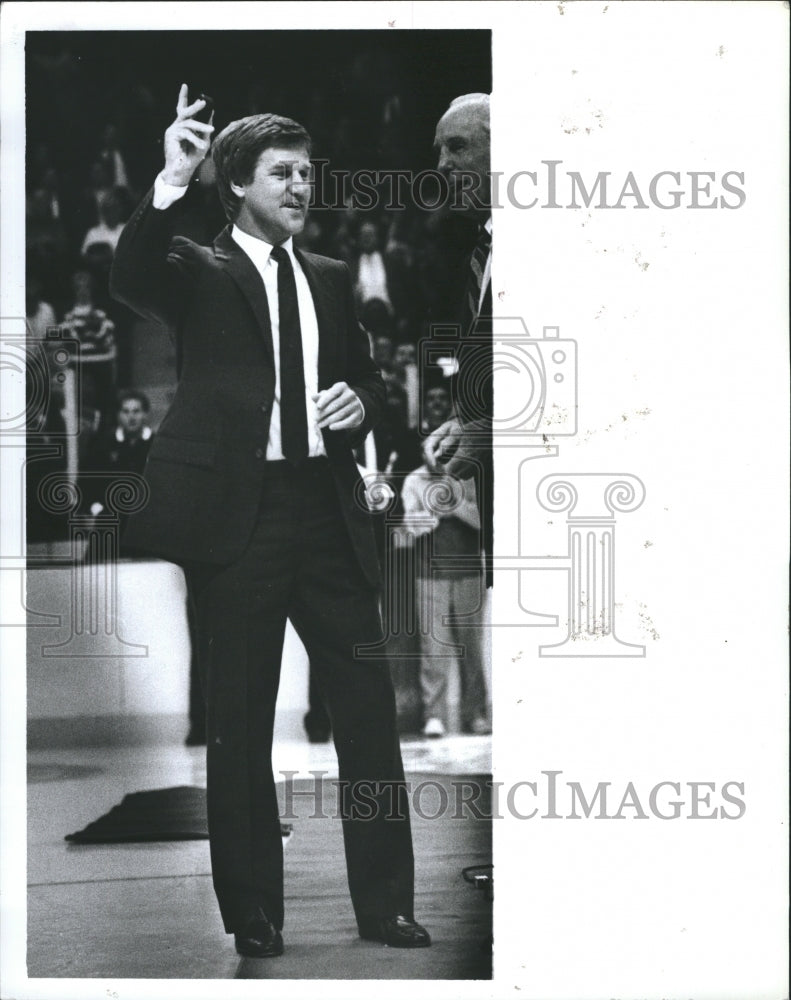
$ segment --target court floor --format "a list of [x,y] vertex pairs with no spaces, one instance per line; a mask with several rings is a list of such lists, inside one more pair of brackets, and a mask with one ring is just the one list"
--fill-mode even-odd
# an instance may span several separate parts
[[[472,979],[490,976],[491,899],[462,878],[462,868],[491,861],[491,823],[465,812],[465,822],[435,815],[441,811],[442,787],[449,790],[455,777],[490,773],[491,738],[455,735],[440,740],[406,739],[402,745],[407,781],[425,786],[413,822],[416,862],[416,915],[432,932],[434,947],[413,952],[387,948],[358,938],[346,886],[340,822],[330,814],[320,823],[299,816],[285,851],[286,902],[285,955],[273,960],[242,960],[234,952],[233,938],[224,934],[211,885],[208,840],[78,846],[64,842],[64,835],[77,831],[119,802],[126,793],[180,785],[205,785],[204,748],[173,745],[32,750],[28,756],[28,974],[29,978],[188,979],[266,978],[285,979]],[[275,772],[296,772],[295,781],[320,771],[327,782],[338,775],[333,746],[311,744],[297,736],[276,741],[273,757]]]

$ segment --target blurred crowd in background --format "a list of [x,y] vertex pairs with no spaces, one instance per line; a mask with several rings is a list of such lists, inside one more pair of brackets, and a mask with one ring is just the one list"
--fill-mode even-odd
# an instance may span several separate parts
[[[421,371],[418,343],[429,335],[430,323],[448,319],[447,301],[456,263],[469,247],[469,228],[442,207],[432,211],[413,202],[408,183],[401,186],[404,207],[392,208],[393,177],[385,174],[373,206],[356,207],[346,173],[434,168],[431,128],[454,93],[436,95],[437,111],[421,102],[414,67],[421,66],[440,33],[428,32],[419,44],[377,46],[344,31],[331,41],[337,57],[328,82],[326,60],[305,59],[305,72],[285,86],[275,70],[252,83],[240,48],[235,73],[227,59],[221,74],[204,73],[204,87],[216,99],[216,128],[241,115],[273,110],[298,118],[313,136],[313,158],[327,163],[318,173],[313,207],[303,234],[294,241],[302,248],[346,261],[352,273],[360,320],[370,335],[373,354],[389,386],[389,417],[375,435],[378,469],[404,473],[420,465],[420,434],[441,417],[436,400],[427,412],[425,390],[444,381],[441,370]],[[112,67],[123,54],[115,45],[133,46],[135,32],[80,40],[34,36],[28,46],[26,185],[26,312],[29,337],[41,343],[53,327],[79,342],[79,467],[97,450],[94,439],[116,434],[119,389],[149,390],[135,364],[136,316],[109,297],[108,274],[123,226],[161,168],[161,136],[173,114],[178,79],[167,59],[167,33],[152,33],[145,42],[148,58],[136,67],[132,85]],[[183,235],[209,244],[226,224],[216,191],[210,157],[200,170],[198,206]],[[63,417],[55,404],[41,420],[56,434]],[[305,33],[285,33],[281,37],[304,46]],[[155,373],[155,381],[176,380],[174,371]],[[252,51],[256,40],[247,37],[244,44]]]
[[[419,342],[428,338],[432,323],[453,321],[452,289],[458,265],[475,240],[475,232],[443,205],[432,209],[414,202],[407,182],[401,206],[393,207],[393,170],[417,172],[437,167],[432,148],[434,126],[452,98],[470,90],[490,90],[489,42],[475,32],[407,32],[408,40],[388,35],[384,46],[369,33],[278,33],[277,52],[268,32],[269,62],[258,62],[255,33],[241,32],[238,45],[221,58],[215,52],[217,35],[190,33],[191,62],[174,60],[168,32],[27,35],[26,218],[26,315],[29,340],[46,360],[51,379],[47,407],[29,407],[29,425],[41,454],[29,450],[27,524],[29,544],[68,539],[67,517],[42,505],[38,486],[52,472],[64,471],[82,483],[82,512],[101,513],[101,474],[142,471],[150,440],[165,407],[152,406],[164,381],[175,388],[174,358],[160,371],[140,364],[141,320],[109,296],[109,272],[122,228],[162,167],[162,134],[173,117],[179,83],[188,81],[192,100],[202,89],[215,99],[215,129],[247,114],[274,111],[298,119],[313,137],[313,159],[326,165],[317,171],[313,208],[296,246],[347,262],[351,272],[359,315],[388,388],[388,413],[358,457],[359,464],[376,469],[391,482],[397,504],[388,519],[403,511],[402,492],[408,474],[422,468],[422,438],[452,415],[452,366],[422,366]],[[199,169],[195,210],[180,234],[209,244],[227,223],[216,192],[210,156]],[[381,172],[376,195],[355,203],[348,177],[356,171]],[[316,47],[300,74],[284,79],[277,62],[291,59],[288,42]],[[466,550],[478,548],[479,528],[458,522],[452,542],[465,535]],[[79,343],[65,363],[53,361],[64,338]],[[438,519],[414,510],[425,534],[438,526]],[[47,444],[69,439],[69,447],[47,453]]]

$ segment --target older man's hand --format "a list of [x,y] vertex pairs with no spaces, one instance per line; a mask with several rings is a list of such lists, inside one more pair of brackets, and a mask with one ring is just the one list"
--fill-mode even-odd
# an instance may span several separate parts
[[429,435],[423,445],[423,452],[426,463],[431,471],[437,471],[450,457],[457,448],[462,438],[463,432],[461,425],[457,419],[453,418],[444,423]]

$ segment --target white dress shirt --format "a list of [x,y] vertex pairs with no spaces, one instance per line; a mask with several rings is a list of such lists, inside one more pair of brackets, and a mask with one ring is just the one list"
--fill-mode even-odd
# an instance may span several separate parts
[[116,227],[112,228],[108,227],[103,221],[96,226],[90,228],[87,232],[83,241],[81,251],[84,256],[90,246],[94,244],[104,243],[110,245],[114,252],[116,248],[124,227],[124,223],[119,223]]
[[[263,280],[270,314],[275,374],[275,389],[266,454],[266,460],[279,460],[284,458],[281,445],[279,304],[277,282],[277,262],[271,259],[272,245],[239,229],[234,225],[230,236],[248,256]],[[308,454],[312,457],[326,455],[321,432],[317,425],[316,406],[311,397],[318,392],[318,366],[319,332],[315,308],[306,276],[293,251],[293,242],[290,238],[282,245],[291,259],[296,286],[301,330],[305,388],[306,410],[308,418]],[[165,209],[184,194],[188,188],[168,185],[158,176],[155,182],[153,204],[156,209]]]
[[375,250],[372,254],[364,253],[360,255],[358,265],[357,288],[363,303],[373,299],[380,299],[390,306],[385,265],[381,253]]

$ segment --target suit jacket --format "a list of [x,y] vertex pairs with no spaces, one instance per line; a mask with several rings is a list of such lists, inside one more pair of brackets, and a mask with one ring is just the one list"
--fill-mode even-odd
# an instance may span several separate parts
[[[153,209],[151,190],[130,219],[118,244],[111,274],[111,294],[143,316],[161,322],[175,332],[179,381],[174,400],[151,447],[145,473],[150,489],[149,503],[128,521],[125,544],[173,561],[227,564],[241,556],[253,532],[267,472],[266,451],[275,387],[275,375],[270,318],[263,281],[251,260],[233,240],[228,226],[209,248],[173,234],[189,215],[189,194],[166,210]],[[370,357],[367,336],[356,320],[352,289],[346,264],[297,250],[313,296],[319,327],[319,389],[345,380],[357,394],[366,410],[363,424],[353,432],[323,430],[323,437],[349,538],[368,582],[378,584],[379,569],[370,515],[364,507],[352,447],[362,440],[383,412],[386,391],[378,370]]]
[[463,479],[475,477],[481,521],[482,545],[484,551],[487,587],[492,585],[493,521],[494,488],[493,483],[493,338],[491,281],[487,282],[479,313],[471,318],[467,305],[467,285],[471,265],[472,249],[460,258],[459,248],[468,242],[472,245],[477,235],[477,229],[468,228],[467,240],[459,239],[451,253],[457,260],[454,278],[448,284],[449,295],[442,314],[435,320],[460,324],[460,337],[457,353],[459,374],[454,378],[451,391],[457,417],[465,429],[456,453],[445,463],[446,471]]

